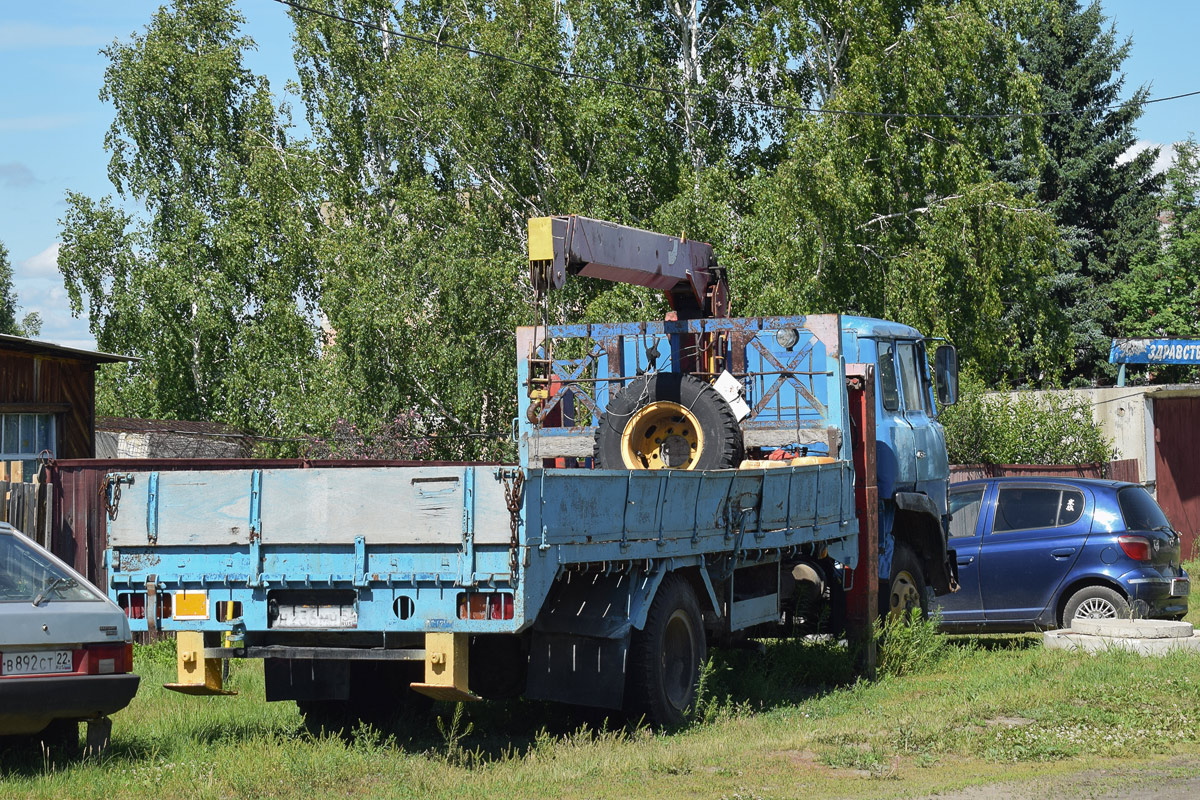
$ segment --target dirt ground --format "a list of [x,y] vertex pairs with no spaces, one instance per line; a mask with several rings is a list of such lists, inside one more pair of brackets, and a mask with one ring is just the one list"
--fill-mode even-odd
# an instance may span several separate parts
[[1039,781],[1035,784],[1025,783],[1002,783],[971,787],[958,791],[927,796],[931,800],[1192,800],[1200,797],[1200,757],[1173,758],[1155,767],[1138,770],[1121,769],[1107,770],[1089,770],[1072,776]]

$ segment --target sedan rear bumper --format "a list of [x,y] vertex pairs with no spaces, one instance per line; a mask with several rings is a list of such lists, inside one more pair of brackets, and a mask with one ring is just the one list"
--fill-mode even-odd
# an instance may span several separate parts
[[140,680],[137,674],[120,674],[116,675],[76,675],[57,677],[13,678],[0,679],[0,733],[4,732],[6,722],[30,719],[86,719],[106,716],[122,709],[130,703],[137,690]]

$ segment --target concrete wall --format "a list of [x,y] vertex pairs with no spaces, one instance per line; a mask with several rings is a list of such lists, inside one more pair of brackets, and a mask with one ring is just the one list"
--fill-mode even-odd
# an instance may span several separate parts
[[[1083,397],[1091,406],[1093,418],[1102,428],[1105,434],[1113,443],[1116,459],[1138,459],[1140,480],[1153,488],[1156,482],[1155,465],[1153,401],[1155,397],[1175,397],[1200,396],[1200,385],[1164,385],[1162,386],[1110,387],[1055,391],[1054,393],[1068,392]],[[1029,392],[1035,396],[1050,395],[1050,391]]]

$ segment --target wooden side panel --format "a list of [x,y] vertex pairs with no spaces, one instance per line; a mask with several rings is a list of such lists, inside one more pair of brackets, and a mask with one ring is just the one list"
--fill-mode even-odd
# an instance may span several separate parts
[[[94,458],[94,365],[89,362],[43,357],[23,354],[5,353],[0,355],[0,404],[21,404],[31,406],[20,411],[56,413],[57,417],[57,439],[55,456],[59,458]],[[45,405],[46,409],[38,409],[37,405]]]
[[0,355],[0,403],[31,403],[38,402],[36,385],[34,379],[34,359],[30,356],[7,353]]
[[[352,544],[357,536],[366,536],[368,543],[461,544],[463,537],[465,494],[466,467],[431,467],[427,468],[342,470],[332,469],[292,470],[268,470],[263,473],[262,511],[263,543],[306,543]],[[483,528],[494,529],[495,524],[483,524]],[[484,510],[477,500],[475,509]]]
[[[429,544],[461,545],[467,510],[467,472],[473,470],[476,477],[475,496],[470,512],[477,544],[506,543],[510,535],[510,519],[504,500],[503,488],[490,469],[458,466],[435,466],[403,468],[323,469],[263,469],[259,513],[263,545],[287,543],[350,544],[361,535],[370,543]],[[158,545],[192,545],[247,544],[252,520],[252,470],[159,472],[156,507],[149,503],[149,476],[137,473],[133,486],[123,485],[118,517],[108,525],[111,547],[144,546],[149,542],[151,526],[156,524]]]
[[58,378],[56,382],[59,395],[53,402],[61,402],[70,404],[70,410],[59,416],[60,423],[58,437],[58,458],[94,458],[94,365],[81,362],[58,362]]
[[1200,531],[1200,448],[1196,447],[1200,439],[1200,398],[1156,398],[1154,399],[1155,447],[1155,459],[1157,478],[1157,499],[1172,525],[1182,535],[1181,550],[1184,559],[1190,559],[1200,555],[1197,536]]
[[157,540],[160,545],[202,545],[247,544],[250,536],[251,470],[201,472],[165,472],[159,474],[156,505],[149,502],[149,475],[136,474],[133,485],[123,485],[117,518],[109,524],[109,540],[112,547],[148,545],[152,526],[157,529]]

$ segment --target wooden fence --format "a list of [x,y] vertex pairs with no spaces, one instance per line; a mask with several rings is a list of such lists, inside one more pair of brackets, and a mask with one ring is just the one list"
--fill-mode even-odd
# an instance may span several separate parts
[[0,521],[7,522],[44,547],[51,549],[51,514],[47,512],[53,504],[53,487],[39,480],[41,470],[30,483],[23,482],[23,466],[21,461],[13,462],[0,462]]

